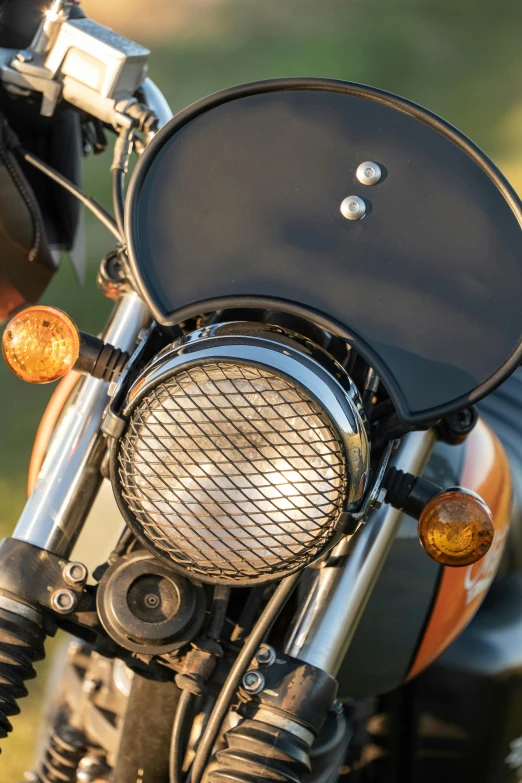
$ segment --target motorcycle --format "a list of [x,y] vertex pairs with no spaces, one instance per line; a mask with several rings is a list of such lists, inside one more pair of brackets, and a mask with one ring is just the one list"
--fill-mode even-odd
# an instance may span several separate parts
[[[72,636],[51,678],[46,738],[27,780],[33,783],[170,783],[390,781],[514,781],[522,778],[522,635],[521,396],[522,204],[499,170],[469,139],[436,115],[398,96],[359,84],[323,79],[277,79],[234,87],[203,99],[175,116],[147,74],[148,50],[87,19],[73,1],[4,3],[0,26],[0,195],[3,218],[0,259],[0,316],[9,320],[3,335],[3,357],[16,376],[35,384],[60,380],[39,428],[30,469],[30,495],[12,536],[0,544],[0,737],[6,738],[47,639],[61,629]],[[95,214],[116,240],[101,264],[97,284],[115,305],[101,336],[82,333],[66,312],[36,304],[67,250],[82,277],[80,204]],[[107,134],[113,134],[113,214],[82,192],[81,152],[107,154]],[[139,158],[126,191],[125,180],[133,153]],[[81,536],[88,527],[95,533],[89,552]]]

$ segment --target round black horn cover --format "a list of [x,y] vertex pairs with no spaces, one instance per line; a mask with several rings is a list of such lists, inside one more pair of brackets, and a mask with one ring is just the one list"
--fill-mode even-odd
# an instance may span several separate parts
[[[214,95],[186,110],[164,128],[143,155],[132,182],[126,218],[131,264],[142,293],[159,323],[169,324],[222,307],[266,307],[304,315],[348,340],[378,371],[404,420],[428,421],[479,399],[501,382],[520,362],[522,325],[522,213],[520,200],[488,158],[458,131],[426,110],[390,94],[345,82],[291,79],[251,84]],[[360,183],[355,172],[362,161],[375,161],[383,171],[379,183],[370,186]],[[341,202],[348,196],[357,196],[365,202],[366,214],[361,220],[347,220],[340,211]]]

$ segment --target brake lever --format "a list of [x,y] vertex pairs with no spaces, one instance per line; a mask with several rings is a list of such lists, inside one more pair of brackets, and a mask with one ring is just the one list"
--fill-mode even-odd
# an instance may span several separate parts
[[41,114],[47,117],[53,116],[59,101],[63,100],[101,121],[118,129],[135,124],[138,104],[135,94],[146,78],[149,50],[86,18],[69,19],[72,3],[62,0],[55,0],[47,12],[30,47],[23,51],[0,49],[0,79],[8,92],[23,97],[36,93],[42,95]]

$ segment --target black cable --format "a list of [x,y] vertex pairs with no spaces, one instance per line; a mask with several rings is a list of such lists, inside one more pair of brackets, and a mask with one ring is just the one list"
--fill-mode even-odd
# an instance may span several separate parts
[[216,585],[214,589],[213,601],[207,634],[211,639],[218,640],[222,632],[225,623],[230,594],[230,588],[222,585]]
[[124,224],[125,202],[125,177],[128,170],[130,157],[133,148],[134,128],[132,125],[130,128],[123,127],[120,131],[114,147],[113,162],[111,167],[112,175],[112,189],[113,207],[117,226],[122,236],[125,236]]
[[182,764],[183,760],[182,755],[186,721],[191,709],[194,698],[194,694],[187,690],[182,690],[177,706],[172,728],[169,761],[169,783],[183,783],[182,774]]
[[192,768],[191,783],[199,783],[209,760],[211,753],[231,700],[238,687],[243,675],[247,670],[257,650],[290,596],[300,577],[300,571],[282,580],[253,629],[232,667],[217,700],[204,732],[201,737]]
[[125,175],[124,171],[118,168],[112,170],[112,194],[113,206],[116,220],[116,224],[121,235],[124,236],[124,224],[125,196],[124,185]]
[[260,585],[251,588],[239,618],[231,634],[230,639],[232,643],[241,642],[245,639],[253,624],[260,607],[265,591],[265,585]]
[[65,177],[43,161],[34,155],[19,147],[20,153],[25,161],[40,171],[68,191],[84,204],[105,226],[116,238],[120,243],[124,244],[124,237],[120,232],[114,219],[108,211],[98,202],[94,199],[85,195],[78,187]]
[[126,527],[122,533],[112,553],[115,559],[122,556],[126,554],[129,546],[135,538],[134,534],[130,528]]

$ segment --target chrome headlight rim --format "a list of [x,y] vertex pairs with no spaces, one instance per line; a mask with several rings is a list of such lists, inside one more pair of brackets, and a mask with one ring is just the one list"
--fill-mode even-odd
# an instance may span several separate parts
[[[260,367],[281,376],[300,387],[323,408],[336,427],[345,449],[352,485],[347,497],[347,507],[355,509],[363,496],[368,485],[370,449],[365,412],[358,391],[346,372],[333,358],[317,346],[287,330],[272,326],[234,322],[194,331],[157,355],[130,387],[121,413],[126,420],[148,393],[160,383],[167,381],[180,372],[202,364],[220,361]],[[297,338],[302,339],[307,353],[293,346]],[[246,334],[243,330],[246,325],[254,327],[256,334]]]
[[[227,364],[265,370],[296,386],[316,403],[330,421],[343,448],[347,475],[345,501],[339,512],[356,509],[365,492],[369,469],[369,446],[362,406],[357,390],[343,369],[332,360],[333,372],[328,372],[315,357],[292,345],[293,335],[278,328],[254,329],[265,334],[245,334],[240,323],[234,323],[224,336],[222,326],[199,330],[161,352],[139,376],[128,391],[122,414],[129,422],[121,437],[125,437],[134,411],[157,387],[185,371],[214,364]],[[149,538],[144,530],[143,521],[136,517],[123,495],[123,487],[120,478],[120,449],[119,440],[113,442],[111,453],[111,477],[118,505],[129,527],[146,548],[175,570],[196,581],[233,586],[253,586],[285,577],[303,568],[302,560],[297,557],[295,567],[289,562],[281,561],[280,573],[261,574],[244,579],[202,574],[173,560],[167,551]],[[334,528],[331,537],[305,566],[319,559],[337,543],[342,534]],[[284,337],[278,342],[274,337]]]

